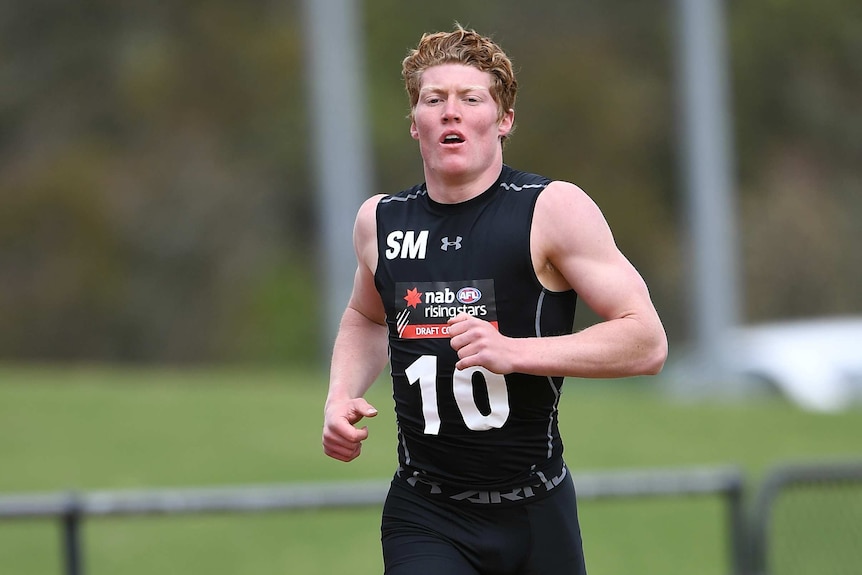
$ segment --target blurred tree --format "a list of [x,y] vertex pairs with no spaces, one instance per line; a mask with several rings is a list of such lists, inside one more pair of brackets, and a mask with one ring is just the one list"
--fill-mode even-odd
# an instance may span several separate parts
[[736,89],[736,121],[741,191],[745,201],[743,215],[743,242],[746,254],[748,317],[755,320],[862,312],[862,251],[849,247],[862,245],[862,226],[858,224],[862,211],[862,50],[862,5],[856,1],[830,0],[819,3],[796,1],[735,3],[731,27]]
[[[299,1],[186,0],[165,4],[95,0],[14,0],[0,4],[0,359],[150,361],[310,361],[320,358],[315,233],[309,159]],[[369,109],[378,191],[395,192],[421,180],[421,162],[408,132],[408,104],[400,78],[400,61],[423,32],[451,28],[455,20],[494,36],[514,59],[520,82],[516,132],[505,153],[508,163],[581,184],[604,210],[624,251],[645,275],[673,340],[685,338],[685,289],[676,159],[675,94],[673,90],[671,5],[622,0],[587,1],[445,0],[430,4],[367,0],[363,3],[370,81]],[[862,244],[862,99],[862,6],[856,0],[785,1],[729,3],[734,113],[745,254],[747,319],[862,311],[862,255],[851,247]]]
[[[12,288],[0,294],[3,346],[0,352],[5,357],[193,361],[283,356],[308,357],[308,349],[291,345],[277,351],[271,344],[257,349],[243,343],[261,317],[237,312],[257,305],[253,301],[272,277],[272,269],[300,261],[297,276],[303,273],[313,247],[304,139],[304,109],[299,85],[300,44],[291,7],[269,2],[187,2],[170,4],[36,1],[8,6],[2,14],[2,83],[8,87],[0,109],[3,140],[0,210],[4,233],[0,271]],[[298,321],[306,333],[313,330],[314,292],[308,282],[294,282],[283,289],[300,291],[289,297],[309,300],[286,322]]]

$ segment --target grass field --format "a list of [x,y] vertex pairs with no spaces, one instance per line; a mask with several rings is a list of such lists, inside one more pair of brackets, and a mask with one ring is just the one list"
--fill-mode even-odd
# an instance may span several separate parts
[[[327,459],[320,450],[321,413],[327,380],[321,371],[118,369],[98,367],[1,367],[0,372],[0,494],[69,490],[241,485],[389,477],[394,469],[395,436],[391,400],[385,383],[376,385],[368,395],[381,414],[369,423],[371,434],[359,459],[349,465]],[[667,399],[647,380],[604,382],[568,380],[560,413],[568,463],[575,473],[596,470],[738,464],[753,490],[768,467],[784,462],[838,460],[862,457],[862,413],[858,410],[832,415],[806,413],[773,396],[743,402],[680,403]],[[242,515],[96,518],[85,523],[85,565],[88,574],[235,574],[370,575],[382,572],[378,539],[379,509]],[[677,574],[719,575],[729,572],[724,506],[717,498],[589,501],[580,505],[590,575]],[[0,522],[0,573],[14,575],[61,573],[60,538],[56,523],[40,519]]]

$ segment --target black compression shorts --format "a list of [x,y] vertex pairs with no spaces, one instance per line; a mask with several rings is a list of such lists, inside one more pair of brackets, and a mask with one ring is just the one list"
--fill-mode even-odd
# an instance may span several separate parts
[[574,486],[569,473],[547,496],[533,501],[499,505],[472,503],[466,500],[454,501],[447,497],[430,495],[396,477],[393,481],[384,506],[381,530],[386,575],[586,575]]

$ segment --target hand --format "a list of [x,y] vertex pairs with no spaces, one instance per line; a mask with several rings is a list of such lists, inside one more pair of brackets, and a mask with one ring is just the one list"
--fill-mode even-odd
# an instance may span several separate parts
[[511,359],[511,351],[508,345],[512,340],[501,334],[491,323],[462,312],[448,321],[451,347],[457,352],[459,359],[455,367],[460,370],[475,366],[480,366],[498,374],[506,374],[514,371]]
[[360,455],[361,449],[361,442],[369,436],[367,426],[357,429],[354,425],[365,417],[373,417],[377,415],[378,411],[363,398],[358,398],[329,403],[328,401],[325,409],[322,442],[325,455],[347,463]]

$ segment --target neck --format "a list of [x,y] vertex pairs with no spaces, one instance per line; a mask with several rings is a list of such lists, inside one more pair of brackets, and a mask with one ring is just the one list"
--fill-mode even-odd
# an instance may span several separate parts
[[467,201],[483,193],[496,181],[499,176],[503,165],[501,156],[480,172],[444,173],[439,172],[425,165],[425,173],[426,185],[430,198],[439,203],[452,204]]

